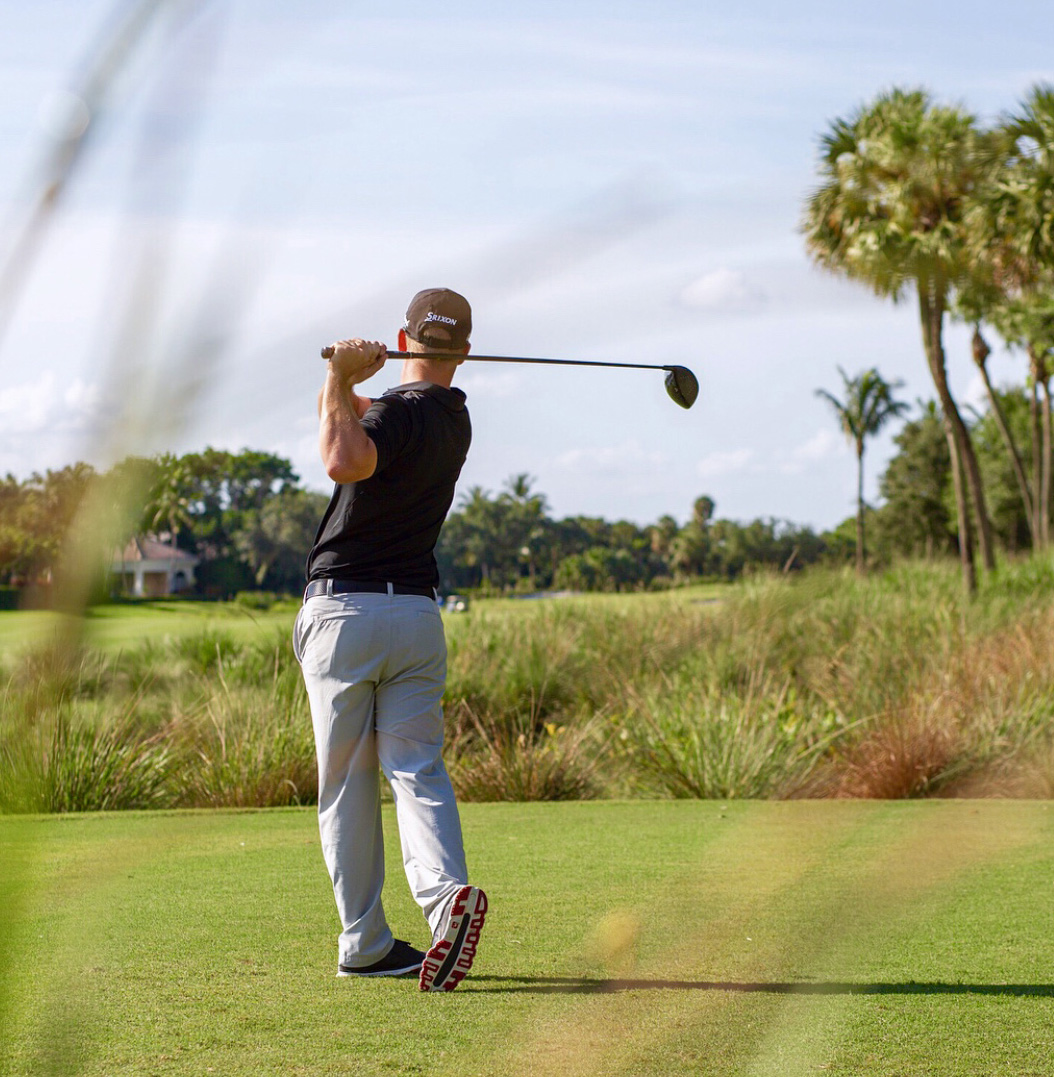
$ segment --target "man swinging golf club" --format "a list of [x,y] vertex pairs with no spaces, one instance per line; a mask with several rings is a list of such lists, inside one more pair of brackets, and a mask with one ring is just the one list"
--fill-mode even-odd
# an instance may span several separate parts
[[[447,289],[429,289],[412,298],[399,339],[399,351],[408,351],[399,385],[374,401],[356,394],[356,387],[383,367],[386,345],[355,339],[334,344],[319,402],[321,457],[336,486],[308,559],[305,599],[294,626],[294,645],[309,694],[319,774],[319,823],[322,847],[343,928],[339,940],[339,976],[396,976],[420,971],[421,990],[453,990],[471,967],[488,903],[482,889],[469,885],[458,810],[441,754],[446,653],[443,625],[436,601],[439,578],[433,551],[470,443],[471,429],[463,391],[449,386],[459,361],[430,359],[435,352],[468,354],[472,312],[465,298]],[[378,769],[391,783],[407,880],[432,932],[427,953],[392,937],[381,902],[384,868]]]

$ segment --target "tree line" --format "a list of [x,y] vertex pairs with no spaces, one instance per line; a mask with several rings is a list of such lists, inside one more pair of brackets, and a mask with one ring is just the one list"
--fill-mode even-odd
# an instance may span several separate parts
[[[879,480],[880,503],[871,507],[861,500],[859,512],[828,532],[771,517],[742,522],[719,518],[712,497],[697,496],[684,525],[668,514],[649,524],[581,515],[553,518],[546,497],[527,473],[512,476],[497,493],[474,486],[458,499],[442,530],[436,552],[444,592],[511,593],[543,590],[620,591],[667,587],[698,579],[732,580],[755,568],[791,572],[816,563],[851,563],[860,553],[861,525],[867,518],[869,568],[905,557],[955,557],[959,552],[952,449],[938,402],[918,402],[894,438],[896,449]],[[152,533],[201,559],[196,571],[196,593],[207,598],[258,590],[295,594],[303,587],[305,560],[329,497],[303,487],[289,460],[271,453],[249,449],[235,453],[209,448],[180,456],[129,457],[102,474],[83,462],[20,480],[8,474],[0,483],[0,583],[18,586],[48,578],[62,554],[64,539],[90,489],[99,485],[139,492],[126,536]],[[1035,537],[1003,435],[1004,424],[1020,448],[1027,481],[1032,482],[1033,434],[1030,386],[991,390],[998,407],[964,416],[986,491],[993,544],[1011,554],[1033,548]],[[847,390],[843,401],[826,394],[843,409],[859,405],[865,418],[887,410],[902,418],[906,409],[884,393],[882,409]],[[875,379],[843,376],[848,390],[874,388]],[[860,424],[842,422],[855,444]]]
[[[776,518],[759,518],[746,523],[717,518],[713,499],[703,495],[693,502],[690,519],[682,526],[669,514],[646,526],[577,515],[556,521],[549,516],[545,496],[535,490],[528,474],[514,475],[497,495],[476,486],[463,496],[444,527],[437,550],[442,576],[451,587],[498,592],[549,588],[610,591],[662,587],[699,579],[732,580],[753,569],[794,571],[816,563],[862,565],[865,520],[870,537],[865,567],[881,567],[902,559],[958,557],[959,549],[952,449],[939,403],[919,400],[913,407],[893,396],[898,383],[888,384],[872,369],[852,378],[843,372],[844,400],[820,391],[834,405],[839,423],[862,459],[864,440],[888,421],[904,420],[894,439],[895,451],[879,479],[879,504],[867,505],[858,479],[858,511],[830,530],[820,531]],[[1011,556],[1036,548],[1033,524],[1022,498],[1015,465],[1006,448],[1006,429],[1022,453],[1027,481],[1031,483],[1035,440],[1032,386],[992,388],[989,408],[962,415],[986,492],[993,546]]]
[[[940,104],[922,89],[893,89],[831,124],[820,140],[819,185],[807,200],[801,226],[809,252],[820,266],[869,286],[877,295],[898,300],[912,295],[917,304],[924,353],[937,396],[934,414],[946,440],[955,515],[954,534],[966,589],[976,588],[975,547],[986,570],[994,569],[997,540],[995,517],[1007,507],[994,505],[975,437],[949,389],[943,331],[947,317],[975,326],[971,354],[986,386],[996,437],[1002,446],[1033,549],[1046,548],[1050,542],[1052,488],[1050,383],[1054,350],[1054,86],[1034,85],[1015,109],[988,126],[962,107]],[[981,328],[986,327],[1027,357],[1027,445],[991,382],[986,365],[990,350]]]
[[436,551],[442,579],[453,590],[474,589],[489,593],[544,590],[619,591],[661,587],[703,577],[732,579],[749,567],[793,568],[817,562],[827,549],[821,537],[810,528],[769,517],[744,524],[715,518],[715,501],[704,495],[695,499],[689,521],[682,526],[669,514],[649,525],[578,515],[556,520],[549,515],[546,496],[534,489],[532,477],[525,473],[511,477],[496,495],[477,486],[467,492],[447,518]]
[[99,503],[131,501],[133,508],[121,544],[140,534],[153,534],[201,559],[196,574],[199,594],[226,598],[240,591],[258,589],[296,592],[302,585],[305,559],[328,497],[303,489],[290,461],[275,454],[249,449],[236,453],[210,448],[180,456],[128,457],[103,473],[82,462],[19,480],[9,474],[0,483],[0,580],[16,587],[48,581],[58,565],[66,536],[91,491],[103,493]]
[[[262,590],[295,594],[303,587],[306,558],[329,497],[303,488],[289,460],[256,449],[235,453],[209,448],[182,456],[129,457],[102,474],[83,462],[20,480],[9,474],[0,483],[0,582],[17,587],[49,580],[61,557],[66,536],[93,487],[133,493],[135,505],[124,540],[149,533],[201,558],[195,573],[198,595],[225,598],[242,591]],[[707,496],[696,498],[690,519],[683,527],[669,514],[650,525],[583,516],[552,519],[545,495],[535,490],[530,475],[512,476],[497,495],[475,486],[461,497],[445,523],[436,551],[443,589],[501,593],[551,588],[604,591],[642,589],[707,576],[734,578],[750,566],[797,567],[817,561],[826,547],[813,530],[776,519],[760,519],[744,525],[714,518],[714,502]]]

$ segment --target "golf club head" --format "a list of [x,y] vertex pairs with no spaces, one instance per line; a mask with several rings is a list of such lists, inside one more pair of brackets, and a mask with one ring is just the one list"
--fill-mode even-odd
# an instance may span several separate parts
[[697,398],[699,389],[698,382],[694,374],[684,366],[672,366],[666,368],[665,386],[668,394],[673,401],[683,408],[687,409],[691,408]]

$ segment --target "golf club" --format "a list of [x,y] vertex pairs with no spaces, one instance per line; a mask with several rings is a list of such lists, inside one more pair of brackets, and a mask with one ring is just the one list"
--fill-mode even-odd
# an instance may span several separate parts
[[[433,352],[428,354],[428,359],[466,359],[474,361],[533,364],[587,366],[661,370],[666,371],[665,387],[670,398],[682,408],[691,408],[697,398],[699,389],[698,382],[693,372],[683,366],[558,359],[465,354],[461,352],[448,353]],[[420,353],[388,351],[387,357],[397,359],[420,358]],[[335,351],[331,345],[321,349],[322,358],[330,359]]]

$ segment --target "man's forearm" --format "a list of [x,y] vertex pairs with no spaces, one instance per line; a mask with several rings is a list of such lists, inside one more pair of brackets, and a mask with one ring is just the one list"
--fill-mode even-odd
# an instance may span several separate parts
[[375,446],[360,423],[360,416],[369,405],[355,394],[354,389],[331,368],[328,373],[321,395],[319,445],[322,461],[330,478],[339,483],[349,483],[368,478],[375,471],[377,457]]

